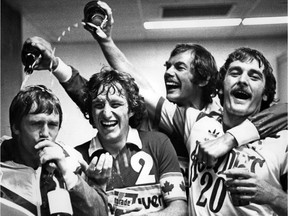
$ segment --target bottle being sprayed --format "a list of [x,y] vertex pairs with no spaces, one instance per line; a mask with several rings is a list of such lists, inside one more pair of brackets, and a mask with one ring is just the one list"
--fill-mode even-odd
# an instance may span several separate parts
[[98,5],[98,0],[92,0],[85,5],[84,12],[84,18],[82,21],[82,23],[86,29],[92,32],[96,32],[100,37],[105,38],[108,36],[102,31],[103,28],[106,24],[108,20],[108,16],[105,10]]
[[25,44],[23,47],[21,55],[23,65],[25,66],[24,71],[27,74],[32,74],[35,67],[40,61],[42,57],[41,53],[39,49],[35,47],[30,44]]
[[106,23],[107,19],[107,14],[105,10],[98,5],[98,0],[94,0],[89,2],[85,5],[84,12],[84,18],[83,22],[87,22],[94,25],[102,28],[102,26]]

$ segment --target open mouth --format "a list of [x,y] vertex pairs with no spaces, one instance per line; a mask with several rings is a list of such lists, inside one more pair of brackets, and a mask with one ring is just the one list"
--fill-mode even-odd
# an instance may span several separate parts
[[253,96],[249,93],[243,90],[235,90],[230,93],[236,98],[239,99],[246,100],[252,97]]
[[180,85],[177,83],[173,81],[166,80],[165,83],[167,91],[168,90],[173,89],[180,88]]
[[118,123],[118,121],[117,120],[113,120],[111,121],[101,121],[101,125],[106,128],[108,128],[116,126]]

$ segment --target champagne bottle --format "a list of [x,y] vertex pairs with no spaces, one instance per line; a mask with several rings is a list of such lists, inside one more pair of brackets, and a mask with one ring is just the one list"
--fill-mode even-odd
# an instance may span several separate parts
[[23,65],[25,66],[24,71],[24,72],[28,74],[32,74],[35,67],[39,62],[41,59],[41,53],[39,49],[35,47],[30,44],[25,44],[23,47],[21,55]]
[[49,209],[50,213],[51,216],[72,216],[73,212],[69,193],[68,192],[64,181],[62,175],[58,173],[60,178],[57,179],[55,174],[56,170],[50,177],[52,178],[55,183],[56,186],[51,190],[47,193]]
[[98,0],[92,0],[85,5],[84,12],[84,18],[83,22],[93,24],[96,26],[102,27],[105,23],[107,20],[107,14],[105,10],[98,5]]

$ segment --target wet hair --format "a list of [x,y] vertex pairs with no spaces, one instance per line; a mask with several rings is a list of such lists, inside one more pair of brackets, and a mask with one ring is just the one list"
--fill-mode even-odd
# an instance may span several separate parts
[[43,113],[50,114],[54,113],[59,114],[59,128],[61,127],[63,115],[61,105],[59,100],[57,96],[49,89],[43,85],[34,85],[32,86],[28,86],[18,92],[18,93],[13,99],[9,109],[9,115],[10,127],[12,132],[12,136],[15,137],[12,129],[13,125],[16,129],[20,128],[20,125],[23,118],[29,114],[38,114]]
[[[129,120],[129,125],[135,129],[141,122],[143,118],[146,109],[144,99],[139,93],[139,88],[134,79],[130,74],[105,67],[106,68],[102,68],[100,72],[93,75],[88,82],[85,88],[85,92],[86,98],[83,112],[85,117],[85,118],[89,119],[90,124],[95,128],[92,115],[92,101],[105,90],[106,86],[110,91],[111,87],[113,91],[121,94],[127,99],[128,103],[128,107],[129,111],[135,113]],[[119,86],[116,84],[120,84],[123,89],[119,89]],[[99,91],[100,87],[102,91]]]
[[212,54],[206,49],[202,46],[197,44],[177,44],[175,48],[171,51],[170,58],[187,51],[191,51],[191,57],[194,57],[192,63],[191,61],[191,66],[194,70],[194,72],[193,77],[194,75],[193,83],[198,84],[204,81],[209,81],[206,85],[202,87],[203,89],[203,94],[202,101],[204,102],[205,106],[212,102],[212,98],[216,95],[217,87],[216,89],[217,83],[217,75],[218,71],[216,62]]
[[[276,80],[273,74],[273,70],[269,62],[264,56],[262,53],[254,49],[249,48],[245,47],[242,47],[237,49],[229,55],[226,61],[222,67],[220,69],[219,76],[218,89],[223,90],[223,83],[228,69],[231,63],[235,61],[246,62],[252,62],[253,60],[257,60],[259,64],[259,68],[260,67],[264,66],[263,74],[264,74],[266,82],[265,85],[264,93],[267,97],[267,101],[262,100],[260,111],[261,110],[268,108],[275,99],[274,99],[276,91]],[[218,95],[222,106],[224,101],[223,92],[219,91]]]

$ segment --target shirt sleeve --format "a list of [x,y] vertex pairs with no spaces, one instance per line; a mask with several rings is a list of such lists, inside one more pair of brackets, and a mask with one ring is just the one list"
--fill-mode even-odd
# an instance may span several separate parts
[[231,134],[236,140],[239,146],[249,143],[260,138],[257,129],[252,122],[247,119],[239,125],[236,126],[228,130],[227,132]]
[[277,133],[278,132],[282,130],[287,129],[287,103],[280,103],[272,106],[248,118],[254,124],[258,131],[260,136],[260,138],[270,137],[274,137]]
[[233,135],[237,142],[239,146],[243,145],[261,138],[262,139],[266,137],[275,137],[276,133],[282,130],[287,129],[287,103],[283,103],[279,104],[276,104],[250,117],[239,125],[227,131],[229,133]]
[[183,137],[184,135],[185,119],[186,113],[186,109],[178,106],[176,104],[172,103],[167,100],[161,97],[157,105],[156,111],[157,111],[155,116],[158,116],[158,120],[159,129],[169,136],[169,135],[174,134],[176,134]]
[[69,96],[76,104],[84,114],[86,113],[85,104],[87,97],[85,93],[85,87],[88,81],[83,77],[79,74],[79,73],[75,68],[71,67],[72,69],[72,75],[70,79],[66,82],[62,82],[61,84]]
[[78,176],[78,181],[77,183],[69,192],[73,209],[73,215],[77,215],[90,216],[92,215],[97,216],[103,216],[108,215],[108,202],[107,198],[106,193],[99,188],[89,186],[85,180],[82,177]]
[[160,184],[163,196],[166,203],[177,200],[187,200],[186,196],[186,192],[184,180],[182,173],[181,173],[176,153],[168,137],[163,136],[167,138],[163,140],[163,141],[159,147],[160,147],[159,152],[160,155],[158,159],[159,159]]

